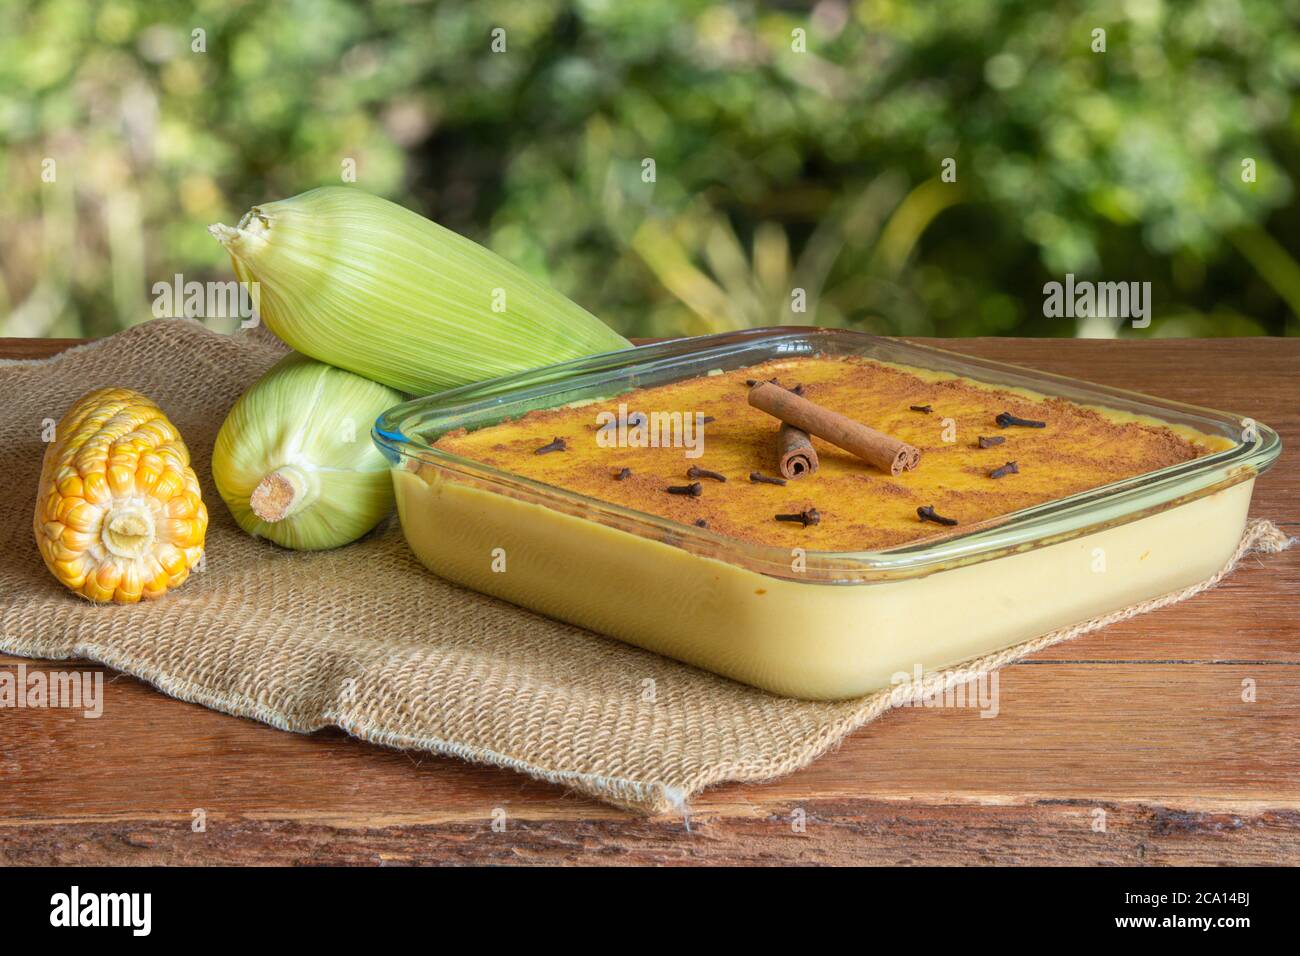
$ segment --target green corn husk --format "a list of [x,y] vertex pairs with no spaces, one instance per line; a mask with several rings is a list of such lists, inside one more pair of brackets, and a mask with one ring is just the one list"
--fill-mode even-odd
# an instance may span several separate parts
[[400,206],[355,188],[322,187],[288,199],[253,207],[235,228],[217,224],[209,230],[229,250],[238,280],[254,283],[260,318],[281,340],[304,354],[409,393],[423,394],[583,356],[630,347],[626,340],[584,309],[487,249]]
[[300,551],[338,547],[359,538],[393,510],[394,498],[388,463],[370,438],[370,427],[378,415],[402,400],[401,393],[352,373],[294,354],[276,364],[237,400],[218,433],[212,456],[212,472],[217,488],[237,523],[248,533]]

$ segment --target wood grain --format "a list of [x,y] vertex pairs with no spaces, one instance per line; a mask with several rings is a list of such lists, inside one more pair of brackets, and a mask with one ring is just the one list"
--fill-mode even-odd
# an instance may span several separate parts
[[[722,785],[695,800],[690,817],[639,818],[503,771],[371,747],[333,731],[297,736],[169,699],[132,678],[89,664],[23,662],[32,667],[102,671],[107,679],[103,717],[91,720],[65,710],[0,710],[0,863],[659,863],[1300,863],[1300,550],[1251,561],[1221,587],[1186,603],[1053,648],[1000,672],[997,717],[984,719],[975,709],[906,709],[867,726],[807,770],[762,785]],[[1250,415],[1277,428],[1287,446],[1300,439],[1300,339],[1125,341],[972,339],[929,344]],[[1289,453],[1258,483],[1252,510],[1300,534],[1300,468]],[[55,353],[71,341],[0,340],[0,358],[34,358]],[[507,813],[504,833],[490,826],[497,808]],[[193,811],[202,808],[207,829],[193,832]],[[1244,680],[1256,691],[1253,703],[1243,699]],[[13,668],[20,659],[0,655],[0,666]]]
[[47,358],[76,345],[83,344],[84,340],[79,339],[39,338],[0,338],[0,360],[31,360]]

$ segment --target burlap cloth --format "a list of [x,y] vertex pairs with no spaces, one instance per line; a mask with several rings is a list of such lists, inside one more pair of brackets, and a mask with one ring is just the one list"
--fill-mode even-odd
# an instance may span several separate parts
[[[238,394],[285,351],[263,330],[221,336],[186,320],[159,320],[42,361],[0,363],[0,476],[0,649],[26,657],[88,658],[136,676],[175,697],[289,730],[307,733],[332,724],[375,744],[440,753],[520,771],[618,805],[649,813],[682,808],[691,795],[719,781],[769,779],[806,765],[856,728],[928,686],[831,703],[783,699],[445,583],[417,564],[393,517],[360,542],[332,552],[300,555],[251,538],[238,530],[210,480],[210,455],[217,430]],[[133,387],[157,400],[187,440],[211,515],[205,570],[162,600],[137,606],[93,606],[64,590],[46,571],[32,538],[31,521],[42,454],[42,421],[58,418],[84,391],[110,385]],[[1042,647],[1187,597],[1218,582],[1249,550],[1281,550],[1289,540],[1268,522],[1255,521],[1224,571],[1201,585],[1061,631],[964,665],[966,671],[991,669]]]

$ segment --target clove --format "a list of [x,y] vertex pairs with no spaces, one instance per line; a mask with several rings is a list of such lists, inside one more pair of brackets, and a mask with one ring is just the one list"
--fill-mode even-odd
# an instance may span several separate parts
[[623,481],[632,475],[632,472],[630,468],[625,467],[613,475],[614,479],[618,481]]
[[1009,474],[1019,474],[1018,463],[1014,461],[1010,461],[1002,466],[990,472],[988,477],[995,479],[1001,478]]
[[568,448],[563,438],[555,437],[551,442],[535,450],[533,454],[540,455],[558,451],[564,451]]
[[669,494],[682,495],[687,495],[693,497],[700,497],[702,493],[702,485],[698,482],[693,482],[692,484],[683,486],[669,486],[666,490]]
[[933,413],[932,405],[926,404],[924,405],[913,405],[909,406],[910,410],[927,414]]
[[1004,411],[997,416],[995,420],[998,425],[1003,428],[1014,426],[1036,428],[1044,428],[1046,423],[1042,421],[1023,419]]
[[782,478],[772,477],[764,475],[758,472],[751,472],[749,476],[749,480],[754,483],[764,483],[785,486],[786,480]]
[[946,526],[956,526],[959,522],[955,519],[938,515],[932,506],[922,506],[917,508],[917,513],[920,520],[925,521],[931,521]]
[[700,518],[695,521],[695,526],[706,529],[708,528],[708,523],[706,519]]
[[714,471],[703,469],[696,466],[691,466],[687,472],[687,477],[693,479],[706,478],[721,482],[726,482],[727,478],[723,475]]
[[985,449],[1004,443],[1006,439],[1002,436],[979,436],[978,441],[978,448]]
[[820,523],[820,513],[814,508],[810,508],[795,514],[778,514],[773,517],[778,521],[800,523],[805,527],[812,525],[816,525]]

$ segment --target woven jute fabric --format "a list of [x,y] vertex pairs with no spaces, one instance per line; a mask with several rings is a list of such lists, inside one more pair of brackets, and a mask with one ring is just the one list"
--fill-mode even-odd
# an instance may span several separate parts
[[[0,475],[0,649],[17,655],[51,659],[88,658],[136,676],[178,698],[292,731],[309,732],[333,725],[374,744],[439,753],[510,768],[639,812],[683,809],[691,795],[714,783],[768,779],[805,766],[851,731],[901,703],[1052,644],[1180,600],[1213,585],[1252,550],[1281,550],[1289,540],[1268,522],[1252,522],[1234,556],[1218,574],[1197,586],[1020,644],[912,686],[903,685],[861,699],[829,703],[783,699],[555,621],[442,581],[423,568],[408,550],[395,517],[354,545],[324,553],[294,553],[251,538],[236,528],[210,479],[210,457],[217,430],[237,396],[286,350],[262,329],[221,336],[185,319],[149,322],[44,361],[0,363]],[[66,591],[46,570],[33,540],[31,522],[47,424],[90,388],[128,386],[154,398],[176,425],[188,444],[211,516],[204,569],[160,600],[135,606],[94,606]]]

